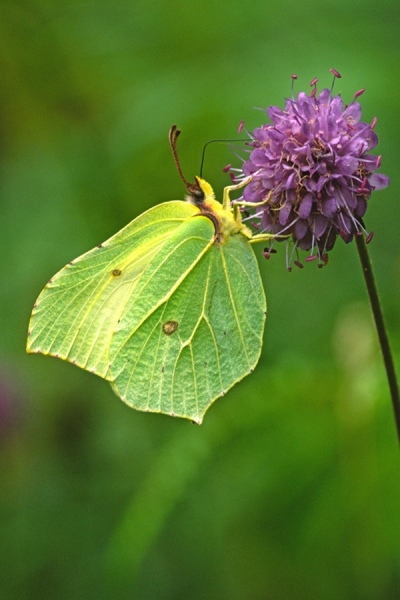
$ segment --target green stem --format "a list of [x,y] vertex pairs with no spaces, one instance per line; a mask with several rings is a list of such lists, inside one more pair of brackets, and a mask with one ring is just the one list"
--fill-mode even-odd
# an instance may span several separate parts
[[364,236],[356,236],[356,241],[365,281],[368,292],[377,330],[385,367],[390,390],[399,444],[400,444],[400,399],[394,364],[380,303],[377,289],[371,263]]

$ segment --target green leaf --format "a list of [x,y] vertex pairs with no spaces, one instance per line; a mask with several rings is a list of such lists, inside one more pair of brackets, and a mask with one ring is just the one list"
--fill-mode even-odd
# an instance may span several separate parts
[[[199,206],[179,201],[172,201],[156,206],[140,216],[103,244],[73,261],[52,278],[40,295],[33,309],[29,330],[27,350],[60,357],[109,380],[116,393],[128,404],[137,409],[183,417],[201,423],[205,412],[213,401],[254,369],[260,357],[266,310],[265,298],[256,259],[249,241],[248,231],[227,204],[224,208],[209,196]],[[217,239],[216,223],[220,223],[220,229]]]

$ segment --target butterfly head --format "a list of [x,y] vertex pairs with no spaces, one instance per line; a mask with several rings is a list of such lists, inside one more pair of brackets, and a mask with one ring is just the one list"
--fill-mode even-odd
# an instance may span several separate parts
[[210,201],[215,200],[215,195],[213,189],[209,183],[196,175],[194,183],[187,183],[187,189],[189,193],[186,197],[187,201],[200,207],[208,204]]

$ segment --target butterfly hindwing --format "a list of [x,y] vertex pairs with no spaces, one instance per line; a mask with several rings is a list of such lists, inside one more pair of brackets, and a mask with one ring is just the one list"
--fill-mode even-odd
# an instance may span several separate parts
[[[120,397],[134,408],[185,417],[200,423],[210,404],[251,371],[257,364],[261,350],[266,309],[265,298],[257,263],[253,250],[241,234],[230,238],[225,245],[212,244],[201,257],[177,288],[128,336],[128,331],[132,318],[129,310],[121,317],[122,329],[116,332],[111,343],[110,360],[110,372],[113,388]],[[133,303],[131,312],[135,310]]]

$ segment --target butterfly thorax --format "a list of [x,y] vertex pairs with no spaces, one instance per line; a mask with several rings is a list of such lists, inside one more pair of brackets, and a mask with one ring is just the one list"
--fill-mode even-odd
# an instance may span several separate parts
[[204,194],[204,198],[200,200],[191,195],[187,197],[188,201],[195,204],[200,210],[200,213],[210,218],[216,228],[215,242],[221,244],[226,243],[231,236],[241,234],[250,239],[252,236],[252,232],[246,225],[242,223],[241,216],[239,211],[234,211],[229,204],[226,209],[220,202],[216,200],[214,192],[210,184],[199,177],[196,177],[196,181]]

